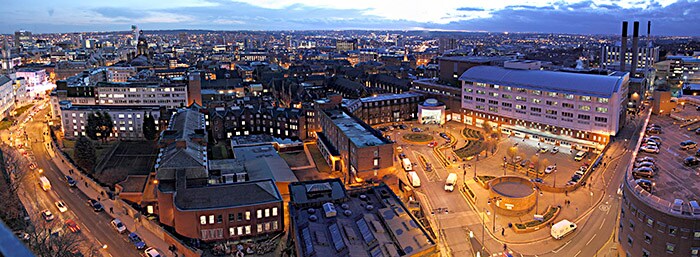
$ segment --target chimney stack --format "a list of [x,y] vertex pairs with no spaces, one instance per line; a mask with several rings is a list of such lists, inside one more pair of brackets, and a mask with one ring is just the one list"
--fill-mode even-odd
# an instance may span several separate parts
[[628,23],[627,21],[623,21],[622,26],[622,36],[621,40],[620,57],[620,70],[624,72],[626,68],[626,64],[627,44],[627,33]]
[[630,73],[630,77],[634,76],[636,72],[638,64],[638,51],[639,31],[639,22],[635,20],[633,27],[634,31],[633,29],[632,50],[632,65]]

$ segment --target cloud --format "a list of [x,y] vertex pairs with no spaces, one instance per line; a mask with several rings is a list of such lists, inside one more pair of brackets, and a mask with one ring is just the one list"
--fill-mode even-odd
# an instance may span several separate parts
[[459,11],[484,11],[484,9],[483,8],[475,7],[460,7],[456,9]]

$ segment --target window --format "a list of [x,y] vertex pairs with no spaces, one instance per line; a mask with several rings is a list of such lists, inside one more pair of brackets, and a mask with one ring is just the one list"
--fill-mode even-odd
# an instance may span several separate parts
[[497,97],[500,95],[498,93],[492,92],[488,94],[493,97]]
[[691,257],[698,257],[698,256],[700,252],[700,247],[694,247],[692,248],[691,249]]
[[250,211],[246,211],[245,216],[246,220],[250,220],[251,219],[251,215]]
[[598,122],[603,122],[603,123],[607,122],[607,118],[605,117],[595,117],[595,121]]
[[533,98],[532,101],[533,103],[537,104],[541,103],[541,100],[539,99]]
[[558,103],[555,101],[551,101],[547,100],[545,103],[550,106],[556,106]]
[[557,111],[551,110],[546,110],[546,113],[552,115],[557,115]]
[[235,234],[236,230],[235,227],[230,227],[229,230],[229,236],[231,237],[237,235]]
[[270,209],[268,208],[266,208],[264,212],[265,214],[265,216],[266,218],[270,216]]
[[669,253],[673,253],[675,249],[675,244],[669,243],[668,243],[666,245],[666,252]]
[[516,109],[525,110],[527,109],[527,107],[523,105],[516,105],[515,107]]
[[602,113],[606,113],[608,112],[608,108],[606,107],[596,107],[596,111]]
[[223,218],[222,215],[217,215],[217,219],[216,221],[217,223],[221,223],[223,222]]
[[374,158],[373,162],[374,166],[379,166],[379,159],[378,158]]
[[500,103],[503,105],[501,106],[508,107],[512,107],[512,104],[510,103],[504,102]]
[[214,215],[209,215],[209,224],[213,224],[214,222]]
[[591,107],[586,105],[580,105],[579,108],[579,110],[588,111],[592,108]]
[[534,112],[541,112],[542,109],[540,108],[535,107],[531,107],[530,110]]
[[572,94],[564,94],[564,97],[567,99],[573,99],[574,97],[574,95]]
[[250,235],[251,233],[251,225],[246,225],[245,228],[245,233],[246,235]]
[[650,254],[647,250],[643,249],[642,250],[642,257],[649,257],[650,255]]
[[562,103],[562,107],[569,108],[574,108],[574,105],[570,103]]
[[527,98],[520,96],[516,96],[516,100],[519,101],[527,101]]
[[272,221],[272,228],[273,230],[277,230],[278,228],[278,223],[275,219],[275,221]]
[[652,236],[650,234],[646,233],[644,233],[644,240],[647,244],[651,244]]
[[202,215],[201,217],[200,215],[200,224],[202,225],[206,225],[206,216]]
[[673,236],[677,235],[677,227],[671,226],[667,227],[669,228],[669,234]]
[[590,120],[590,116],[589,115],[585,115],[579,114],[578,117],[578,119],[586,120]]
[[591,97],[589,96],[580,96],[580,100],[582,101],[589,102],[591,101]]
[[634,222],[631,220],[629,220],[629,226],[632,231],[634,231]]
[[237,227],[237,234],[239,235],[243,235],[243,231],[244,227]]
[[489,106],[489,111],[494,112],[498,112],[498,107]]
[[239,221],[243,220],[243,213],[237,213],[237,220]]
[[562,116],[566,117],[573,118],[573,113],[566,112],[562,112]]
[[258,219],[262,218],[262,209],[258,209],[257,212],[257,217]]
[[549,92],[546,94],[550,97],[557,97],[558,96],[557,93],[553,92]]
[[501,97],[507,99],[512,99],[512,96],[507,94],[502,94]]
[[498,101],[493,100],[489,100],[488,102],[489,104],[498,105]]
[[537,95],[541,95],[542,92],[539,90],[534,90],[533,89],[532,94]]
[[487,93],[485,91],[481,90],[477,90],[476,93],[479,94],[484,95]]
[[233,214],[228,214],[228,218],[229,222],[234,221],[235,219],[235,215]]
[[261,224],[257,224],[257,233],[262,233],[263,231],[263,225]]
[[272,210],[272,216],[276,216],[278,215],[278,211],[277,207],[273,207]]
[[630,246],[633,244],[633,239],[629,236],[628,235],[628,240],[627,241]]
[[483,98],[476,98],[476,101],[479,102],[485,102],[485,99]]
[[468,101],[472,101],[473,99],[473,97],[471,96],[464,96],[464,99]]
[[599,98],[597,99],[599,103],[608,103],[609,101],[609,99],[607,98]]

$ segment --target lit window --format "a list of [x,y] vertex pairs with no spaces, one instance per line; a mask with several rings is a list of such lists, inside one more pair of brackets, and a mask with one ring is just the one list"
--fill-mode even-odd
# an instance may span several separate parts
[[238,233],[236,234],[241,235],[243,234],[243,229],[245,228],[241,227],[237,227],[237,231]]
[[245,216],[246,216],[246,220],[250,220],[251,219],[251,215],[250,211],[246,211]]
[[265,211],[265,217],[269,217],[270,215],[270,209],[266,208]]
[[258,209],[257,212],[257,217],[258,219],[262,218],[262,209]]
[[267,222],[263,225],[265,225],[265,231],[269,231],[271,226],[270,222]]
[[257,224],[257,233],[262,233],[263,231],[263,225],[261,224]]
[[235,234],[235,229],[236,231],[235,227],[230,227],[229,230],[229,236],[234,236]]
[[278,222],[276,221],[272,221],[272,228],[273,230],[277,230],[278,228]]
[[[276,216],[278,215],[278,211],[277,207],[273,207],[272,210],[272,216]],[[699,233],[700,235],[700,232],[696,232],[696,237],[697,237]]]
[[245,233],[246,235],[250,235],[251,233],[251,225],[246,225],[245,228]]
[[201,225],[205,225],[206,223],[206,216],[202,215],[201,217],[200,215],[200,223]]
[[214,215],[209,215],[209,223],[212,224],[215,222]]
[[374,160],[374,166],[378,166],[379,164],[379,160],[380,159],[376,158]]

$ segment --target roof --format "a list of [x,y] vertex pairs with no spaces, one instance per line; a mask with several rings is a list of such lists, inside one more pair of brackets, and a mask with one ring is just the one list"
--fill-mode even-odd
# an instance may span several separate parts
[[175,179],[175,170],[182,169],[188,169],[187,178],[205,178],[208,176],[207,171],[207,161],[206,146],[198,141],[206,142],[207,138],[205,127],[204,115],[196,111],[187,109],[181,109],[174,113],[170,120],[168,129],[161,132],[161,144],[168,144],[160,149],[157,161],[155,167],[157,172],[155,177],[160,180],[167,179]]
[[[283,201],[272,179],[267,180],[244,182],[229,184],[208,185],[206,186],[178,189],[174,197],[174,204],[180,210],[191,210],[214,209],[253,205],[270,202]],[[239,197],[244,195],[246,197]]]
[[[298,250],[298,256],[405,256],[429,256],[431,252],[437,251],[435,242],[426,230],[392,191],[388,186],[384,185],[356,189],[345,191],[340,180],[336,179],[294,183],[290,184],[291,199],[290,204],[290,216],[294,242]],[[335,215],[326,216],[326,210],[335,209]]]
[[372,131],[373,129],[365,124],[361,121],[349,115],[343,111],[338,109],[332,109],[328,110],[323,110],[326,114],[339,129],[341,131],[358,147],[367,146],[373,146],[382,145],[386,143],[385,141]]
[[388,100],[402,99],[406,98],[417,97],[422,97],[422,94],[415,93],[411,92],[406,92],[408,93],[395,94],[391,93],[381,94],[375,96],[360,98],[360,101],[364,103],[367,102],[372,102]]
[[611,75],[599,75],[575,73],[561,72],[538,70],[530,70],[510,69],[493,66],[475,66],[465,71],[458,80],[465,81],[494,84],[504,86],[510,86],[535,90],[589,96],[610,98],[614,93],[619,91],[621,86],[628,81],[628,73],[614,73]]
[[7,83],[13,81],[10,78],[4,75],[0,76],[0,85],[3,85]]

